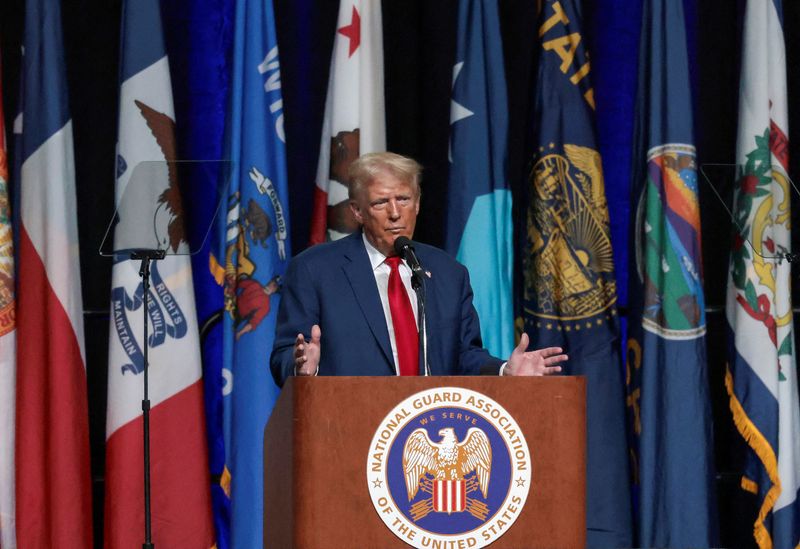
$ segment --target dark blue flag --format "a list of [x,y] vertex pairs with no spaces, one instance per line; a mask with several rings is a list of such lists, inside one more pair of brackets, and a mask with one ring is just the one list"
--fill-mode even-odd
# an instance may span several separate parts
[[512,274],[513,270],[512,200],[506,174],[508,119],[507,97],[497,1],[463,0],[459,4],[456,62],[453,69],[451,112],[450,166],[448,184],[448,204],[446,249],[469,269],[474,293],[474,303],[481,321],[481,334],[485,346],[494,356],[509,357],[513,348]]
[[683,3],[667,0],[646,0],[643,11],[635,140],[633,157],[632,236],[629,301],[631,309],[628,346],[628,405],[631,418],[638,496],[636,515],[637,544],[649,547],[709,547],[717,545],[713,458],[713,435],[706,364],[705,311],[702,278],[700,226],[688,53]]
[[230,475],[231,521],[231,548],[239,549],[261,546],[263,538],[263,432],[279,391],[268,372],[280,298],[281,280],[290,256],[287,170],[286,166],[283,106],[277,39],[272,1],[236,0],[234,21],[231,96],[226,128],[228,156],[232,163],[232,179],[215,232],[217,239],[211,258],[211,272],[223,288],[225,312],[223,323],[223,372],[226,382],[222,394],[226,459],[226,472]]
[[533,133],[534,143],[527,186],[527,225],[525,233],[523,308],[525,329],[532,336],[534,347],[561,346],[570,356],[565,374],[587,376],[588,451],[587,460],[587,546],[592,547],[624,547],[630,545],[632,537],[629,473],[625,425],[624,388],[619,350],[616,285],[601,161],[595,141],[593,90],[590,83],[591,69],[580,26],[581,16],[578,3],[563,0],[543,2],[538,33],[540,44]]
[[222,336],[223,292],[209,271],[210,240],[208,236],[209,225],[217,214],[224,215],[224,207],[220,208],[220,186],[225,184],[231,166],[224,159],[223,141],[231,78],[230,51],[232,44],[234,0],[199,2],[192,0],[179,0],[164,4],[167,45],[172,60],[171,69],[174,85],[176,117],[181,123],[176,126],[177,142],[182,158],[195,161],[184,166],[192,184],[184,186],[191,247],[198,252],[192,255],[192,267],[203,364],[203,380],[211,489],[212,509],[217,549],[230,549],[230,475],[227,468],[224,435],[223,395],[228,385],[222,369]]
[[[634,111],[638,73],[638,61],[637,56],[641,15],[641,0],[613,0],[595,3],[591,16],[586,18],[589,50],[592,54],[592,84],[600,105],[596,112],[597,142],[602,159],[614,255],[615,274],[619,307],[627,307],[629,234],[629,206],[631,190],[631,157]],[[625,317],[621,316],[622,337],[625,337]]]

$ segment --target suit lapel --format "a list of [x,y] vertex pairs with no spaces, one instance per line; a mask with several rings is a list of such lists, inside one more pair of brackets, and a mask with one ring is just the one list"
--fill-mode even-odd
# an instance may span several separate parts
[[360,308],[365,317],[370,328],[383,353],[388,364],[393,365],[394,363],[386,321],[375,280],[367,253],[362,241],[362,233],[358,232],[346,238],[348,244],[344,254],[348,261],[342,267],[353,291]]

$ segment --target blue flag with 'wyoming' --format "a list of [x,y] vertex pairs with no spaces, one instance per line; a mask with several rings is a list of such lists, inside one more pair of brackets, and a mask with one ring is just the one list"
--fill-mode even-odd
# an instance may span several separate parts
[[231,99],[227,128],[229,157],[232,162],[232,181],[228,190],[226,214],[218,217],[217,246],[211,262],[211,269],[218,283],[223,286],[225,311],[223,337],[223,398],[226,463],[230,478],[231,516],[231,548],[246,549],[262,546],[263,514],[263,432],[279,391],[269,373],[269,359],[274,339],[276,315],[280,300],[281,280],[290,255],[288,232],[287,175],[279,59],[272,3],[255,0],[237,0],[235,18]]
[[509,357],[513,347],[512,275],[513,265],[511,208],[512,200],[506,176],[508,113],[500,28],[496,1],[462,0],[459,4],[457,50],[452,82],[450,160],[446,241],[446,249],[468,268],[475,297],[474,302],[480,318],[483,343],[492,354],[499,357]]
[[631,260],[629,301],[631,309],[627,349],[628,403],[633,436],[634,478],[638,479],[637,544],[648,547],[709,547],[717,545],[713,458],[713,435],[706,364],[705,309],[702,281],[700,222],[686,33],[682,1],[646,0],[643,11],[633,175]]
[[615,282],[609,224],[602,169],[594,133],[594,98],[590,80],[591,70],[580,25],[579,3],[569,0],[543,2],[538,28],[539,52],[533,133],[534,141],[526,190],[528,196],[525,235],[523,305],[524,325],[536,348],[560,345],[570,357],[563,371],[567,374],[587,376],[587,546],[592,547],[628,547],[632,541],[628,457],[625,428],[624,389],[620,356]]

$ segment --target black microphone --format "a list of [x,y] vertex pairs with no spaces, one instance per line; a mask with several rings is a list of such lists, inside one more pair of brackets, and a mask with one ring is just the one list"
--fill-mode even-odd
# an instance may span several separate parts
[[422,268],[419,260],[415,252],[412,241],[408,238],[404,236],[399,236],[394,242],[394,249],[401,258],[405,259],[415,276],[422,277]]
[[424,375],[430,376],[430,367],[428,363],[426,340],[425,286],[424,282],[423,271],[419,259],[416,255],[412,241],[403,235],[394,240],[394,249],[401,258],[405,259],[412,271],[412,287],[417,295],[418,313],[419,339]]

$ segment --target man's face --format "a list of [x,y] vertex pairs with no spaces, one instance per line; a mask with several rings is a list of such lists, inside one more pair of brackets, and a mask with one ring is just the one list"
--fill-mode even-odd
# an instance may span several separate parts
[[372,179],[350,203],[355,218],[363,227],[364,233],[371,244],[386,256],[395,255],[393,245],[396,238],[400,236],[412,238],[419,209],[419,198],[410,183],[402,180],[389,173],[383,172]]

